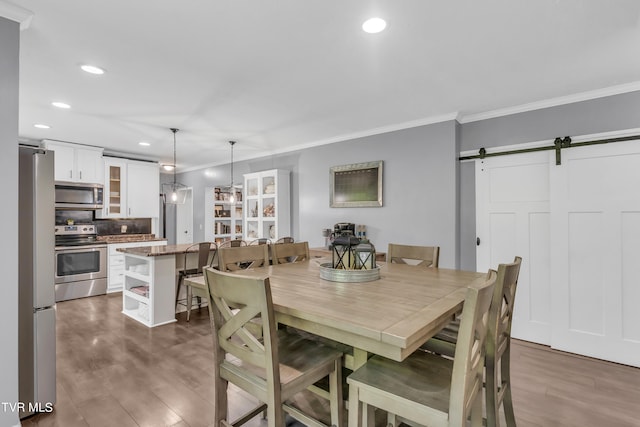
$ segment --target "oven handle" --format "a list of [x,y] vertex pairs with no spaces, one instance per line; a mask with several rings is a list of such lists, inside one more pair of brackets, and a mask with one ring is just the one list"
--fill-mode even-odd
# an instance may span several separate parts
[[82,252],[93,251],[107,248],[107,244],[103,245],[97,245],[75,246],[55,246],[55,253],[64,252]]

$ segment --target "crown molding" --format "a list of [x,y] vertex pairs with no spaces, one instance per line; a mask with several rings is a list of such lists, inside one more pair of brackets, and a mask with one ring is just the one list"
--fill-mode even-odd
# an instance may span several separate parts
[[20,31],[28,29],[31,23],[34,13],[26,9],[4,0],[0,0],[0,17],[4,18],[20,23]]
[[[402,130],[433,124],[450,121],[457,120],[458,116],[457,112],[406,122],[345,134],[340,135],[326,139],[314,141],[271,151],[248,156],[236,159],[236,162],[250,160],[258,158],[282,154],[286,153],[340,142]],[[210,163],[202,165],[194,166],[182,169],[180,173],[194,171],[222,165],[228,162],[222,162]]]
[[636,91],[640,91],[640,81],[639,81],[580,93],[559,97],[544,100],[491,111],[461,116],[459,120],[460,123],[467,123],[495,118],[525,112],[563,105],[600,98],[632,92]]

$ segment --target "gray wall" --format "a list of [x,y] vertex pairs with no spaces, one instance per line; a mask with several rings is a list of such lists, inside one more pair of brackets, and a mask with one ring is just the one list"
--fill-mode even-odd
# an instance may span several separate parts
[[[2,327],[0,355],[0,402],[14,403],[18,401],[18,330],[17,326],[18,316],[17,310],[18,302],[18,266],[17,251],[12,249],[18,246],[17,224],[18,218],[18,74],[19,52],[19,24],[0,17],[0,82],[0,176],[6,185],[3,191],[4,207],[0,211],[0,231],[5,249],[0,261],[3,282],[0,288],[0,323]],[[19,425],[18,413],[0,410],[0,426]]]
[[[334,223],[346,221],[366,225],[369,237],[378,250],[386,252],[388,243],[394,242],[441,245],[441,266],[453,268],[458,265],[458,255],[457,141],[458,124],[454,121],[441,123],[377,135],[234,164],[234,182],[241,183],[243,173],[272,169],[285,169],[291,171],[292,235],[298,240],[307,240],[312,247],[324,245],[321,229],[332,227]],[[331,166],[377,160],[384,160],[383,194],[384,206],[380,208],[329,208],[329,170]],[[204,225],[204,188],[230,183],[229,165],[179,174],[178,181],[194,188],[194,241],[206,239],[199,225]]]
[[[596,133],[636,128],[640,127],[640,91],[612,96],[510,115],[461,125],[461,151],[547,140],[552,140],[556,137],[586,135]],[[460,210],[461,217],[460,266],[464,269],[475,270],[475,172],[474,163],[461,163]]]

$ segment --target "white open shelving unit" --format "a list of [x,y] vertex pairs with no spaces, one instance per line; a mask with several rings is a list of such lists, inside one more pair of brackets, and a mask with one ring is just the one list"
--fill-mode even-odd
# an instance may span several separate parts
[[145,256],[125,253],[123,297],[123,314],[149,327],[153,327],[175,322],[175,255],[165,256]]

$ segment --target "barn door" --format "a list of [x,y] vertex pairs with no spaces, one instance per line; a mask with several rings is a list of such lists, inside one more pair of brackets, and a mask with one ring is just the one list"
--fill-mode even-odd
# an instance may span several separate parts
[[523,257],[515,303],[512,336],[517,338],[550,345],[550,329],[551,313],[550,308],[549,247],[550,243],[549,226],[550,222],[549,205],[549,166],[553,154],[549,152],[537,152],[476,160],[476,197],[477,233],[480,243],[477,247],[477,271],[486,271],[490,268],[496,268],[498,264],[512,262],[516,254]]
[[562,151],[562,166],[551,166],[551,277],[553,322],[551,345],[558,349],[640,367],[640,140],[620,143],[573,148]]

